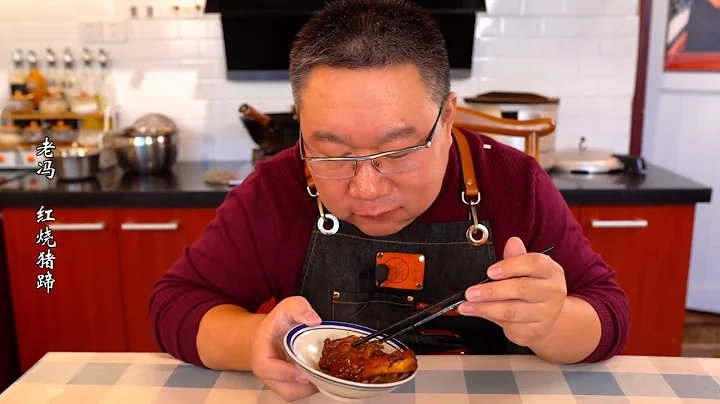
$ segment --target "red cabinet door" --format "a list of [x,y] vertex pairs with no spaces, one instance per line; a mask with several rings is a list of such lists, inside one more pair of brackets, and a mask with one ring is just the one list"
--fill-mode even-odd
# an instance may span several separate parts
[[178,259],[186,246],[193,243],[202,233],[204,229],[215,216],[215,209],[122,209],[116,212],[118,225],[119,257],[125,321],[127,329],[128,349],[132,352],[159,352],[150,324],[148,312],[149,300],[154,284]]
[[[25,371],[49,351],[90,352],[100,352],[125,351],[126,346],[115,231],[113,211],[101,209],[75,209],[58,207],[53,210],[51,215],[56,221],[36,223],[36,209],[6,209],[3,213],[3,225],[6,238],[8,268],[21,370]],[[36,243],[37,237],[47,224],[56,247],[49,249],[55,258],[45,262],[53,262],[53,269],[38,266],[40,251],[48,252],[48,247]],[[50,272],[54,281],[50,290],[43,287],[38,288],[38,275]]]
[[629,340],[623,354],[636,355],[680,356],[684,329],[686,294],[694,216],[694,205],[683,206],[582,206],[581,218],[583,231],[593,247],[616,272],[618,282],[628,295],[631,318],[631,326]]

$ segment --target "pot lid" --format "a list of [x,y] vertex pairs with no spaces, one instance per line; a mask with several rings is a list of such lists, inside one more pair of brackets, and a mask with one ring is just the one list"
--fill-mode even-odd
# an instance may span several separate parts
[[44,131],[44,127],[39,125],[37,122],[38,121],[31,121],[29,125],[24,128],[25,131]]
[[24,94],[19,90],[15,90],[12,95],[11,99],[15,101],[25,101],[34,98],[34,94]]
[[73,158],[80,157],[93,156],[99,154],[100,150],[96,147],[79,146],[77,142],[75,142],[70,146],[57,148],[55,153],[60,157],[65,158]]
[[16,125],[11,122],[6,124],[5,124],[0,127],[0,132],[7,133],[12,133],[14,134],[19,132],[20,128]]
[[56,125],[55,125],[51,128],[56,131],[60,131],[73,129],[68,125],[64,123],[66,122],[59,120]]
[[177,130],[177,127],[173,120],[163,114],[155,113],[142,116],[135,121],[130,129],[123,132],[127,135],[158,136],[174,134]]
[[603,150],[593,149],[587,150],[585,137],[581,137],[580,144],[577,150],[566,150],[553,153],[553,169],[561,172],[593,174],[606,173],[622,170],[624,166],[620,160],[613,156],[611,152]]
[[546,97],[535,93],[515,92],[488,92],[472,97],[468,97],[464,99],[465,102],[470,103],[510,104],[559,104],[559,98],[552,97]]

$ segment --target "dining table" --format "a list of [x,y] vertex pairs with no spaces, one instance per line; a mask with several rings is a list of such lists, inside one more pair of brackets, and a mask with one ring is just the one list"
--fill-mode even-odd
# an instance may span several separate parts
[[[391,393],[359,402],[377,404],[481,404],[537,404],[594,403],[701,404],[720,403],[720,358],[617,356],[603,362],[562,365],[547,362],[534,355],[479,356],[471,355],[418,355],[418,370],[414,378]],[[91,403],[112,404],[211,404],[230,403],[273,404],[285,402],[250,371],[219,371],[188,364],[164,353],[49,352],[45,355],[0,395],[0,404],[87,404]],[[296,402],[314,404],[338,402],[319,393]]]

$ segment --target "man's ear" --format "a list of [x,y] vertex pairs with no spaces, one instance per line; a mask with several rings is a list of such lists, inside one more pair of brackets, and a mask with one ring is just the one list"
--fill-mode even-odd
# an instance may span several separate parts
[[446,101],[444,105],[445,111],[443,112],[442,121],[443,126],[448,134],[450,133],[455,120],[456,113],[457,109],[457,94],[453,92],[450,92]]

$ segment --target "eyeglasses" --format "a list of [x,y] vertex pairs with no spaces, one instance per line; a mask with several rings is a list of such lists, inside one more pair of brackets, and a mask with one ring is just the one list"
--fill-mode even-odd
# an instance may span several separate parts
[[412,170],[418,167],[422,161],[422,156],[412,152],[430,147],[435,136],[437,125],[444,109],[444,100],[433,126],[426,140],[420,145],[365,156],[351,157],[306,157],[304,150],[302,132],[300,132],[300,153],[301,159],[306,161],[313,175],[325,179],[346,179],[354,176],[357,172],[358,162],[365,161],[370,161],[379,172],[385,174],[393,174]]

